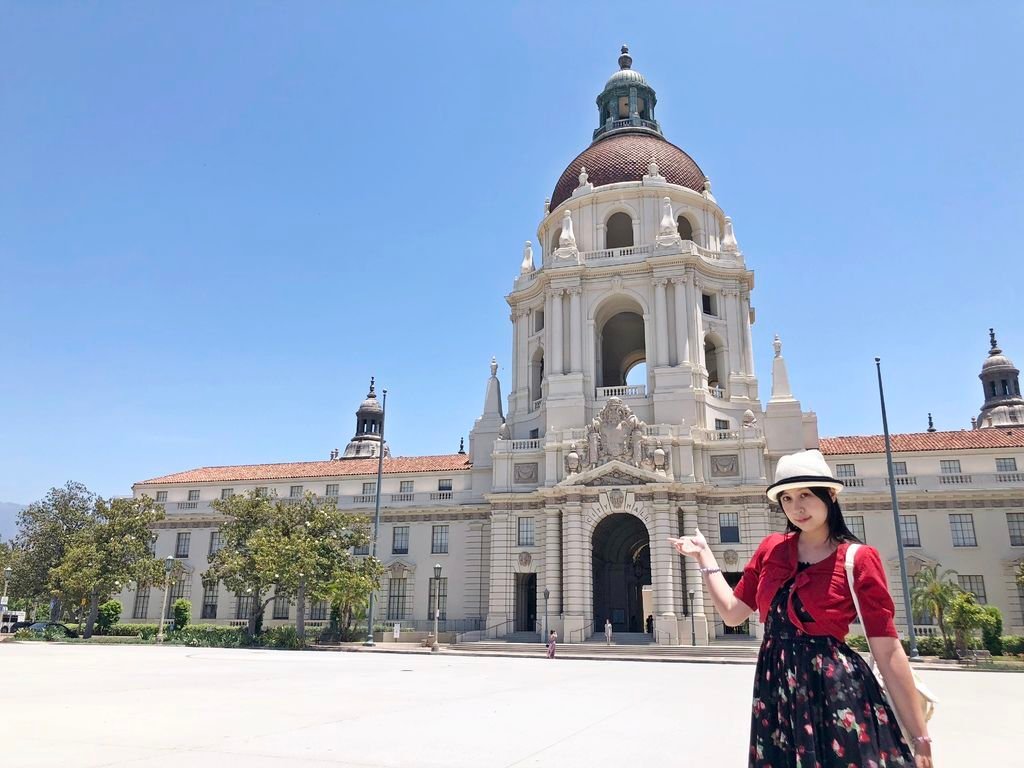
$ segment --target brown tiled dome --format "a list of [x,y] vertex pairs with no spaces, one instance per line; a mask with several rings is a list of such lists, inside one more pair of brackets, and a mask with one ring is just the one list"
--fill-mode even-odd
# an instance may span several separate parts
[[660,174],[669,182],[697,191],[703,191],[705,175],[693,159],[682,150],[665,140],[652,134],[631,132],[608,136],[594,142],[571,162],[559,178],[551,197],[550,210],[554,211],[558,206],[571,196],[574,189],[579,186],[580,166],[586,167],[589,182],[596,187],[626,181],[640,181],[647,172],[652,155],[656,158]]

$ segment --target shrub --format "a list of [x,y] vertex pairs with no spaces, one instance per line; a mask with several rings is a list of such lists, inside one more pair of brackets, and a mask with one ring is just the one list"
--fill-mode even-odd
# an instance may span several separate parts
[[26,628],[23,628],[16,631],[14,635],[14,639],[25,641],[25,640],[32,641],[44,639],[40,635]]
[[188,626],[191,616],[191,604],[189,600],[182,598],[178,598],[173,605],[173,618],[175,631],[180,631]]
[[97,618],[97,631],[101,634],[109,634],[111,627],[119,622],[122,609],[121,603],[116,600],[110,600],[99,606]]
[[263,634],[258,637],[258,644],[267,647],[285,649],[300,649],[304,647],[304,643],[299,638],[295,627],[291,626],[280,626],[267,629]]
[[921,656],[933,656],[946,657],[955,656],[952,652],[952,648],[946,648],[941,637],[927,636],[917,637],[918,652]]
[[240,647],[245,645],[245,628],[210,625],[189,625],[173,633],[170,641],[194,647]]
[[996,606],[986,605],[983,610],[990,616],[990,621],[982,626],[982,642],[984,647],[993,655],[1003,655],[1003,647],[1001,639],[1003,628],[1002,616],[1000,611]]
[[851,648],[858,651],[869,651],[869,646],[866,637],[859,635],[851,635],[846,638],[846,644]]
[[1004,636],[1000,638],[1004,653],[1012,655],[1024,655],[1024,636],[1014,635]]
[[130,637],[135,636],[147,640],[155,638],[159,629],[159,625],[155,624],[123,624],[119,623],[110,627],[106,634],[113,636]]

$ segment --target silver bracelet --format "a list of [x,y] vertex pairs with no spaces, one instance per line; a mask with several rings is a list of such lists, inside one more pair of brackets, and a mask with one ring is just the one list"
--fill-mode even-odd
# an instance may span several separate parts
[[715,573],[721,573],[721,567],[698,567],[699,572],[705,575],[709,575]]

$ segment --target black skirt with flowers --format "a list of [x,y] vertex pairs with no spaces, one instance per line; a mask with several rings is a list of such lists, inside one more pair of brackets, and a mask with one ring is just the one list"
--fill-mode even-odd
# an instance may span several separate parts
[[874,675],[862,657],[848,646],[830,636],[812,636],[798,630],[788,618],[787,603],[792,584],[792,580],[781,588],[773,601],[758,659],[755,677],[749,764],[750,768],[888,768],[914,765],[912,754]]

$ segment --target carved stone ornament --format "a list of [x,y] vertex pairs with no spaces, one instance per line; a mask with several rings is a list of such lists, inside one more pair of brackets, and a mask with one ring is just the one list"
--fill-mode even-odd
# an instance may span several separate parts
[[498,440],[510,440],[510,430],[506,422],[503,421],[499,428],[498,435]]
[[524,246],[520,272],[522,274],[527,274],[532,273],[535,269],[532,245],[531,241],[527,240]]
[[645,434],[647,425],[635,415],[627,405],[618,397],[610,397],[603,408],[587,427],[583,458],[585,466],[591,469],[614,459],[640,468],[649,462]]
[[734,550],[730,549],[723,552],[723,559],[726,565],[731,566],[735,566],[738,561],[738,553]]
[[565,458],[565,465],[566,475],[570,475],[578,473],[582,465],[582,461],[578,452],[577,443],[570,443],[569,450]]
[[591,487],[596,486],[603,486],[614,485],[618,486],[637,485],[644,485],[647,481],[643,478],[628,474],[620,470],[616,470],[599,476],[590,481],[583,483],[583,485]]
[[662,201],[662,215],[656,241],[659,245],[668,246],[676,244],[681,241],[670,198],[666,196]]
[[514,463],[514,482],[517,484],[532,484],[537,482],[538,478],[538,465],[535,461],[528,463]]
[[391,578],[396,579],[400,579],[405,578],[408,570],[406,565],[401,562],[395,562],[389,566],[388,570]]
[[529,567],[532,563],[532,556],[530,552],[523,551],[519,553],[518,560],[519,566],[524,568]]
[[729,455],[719,455],[710,457],[711,473],[711,477],[735,477],[739,476],[738,455],[733,454]]

